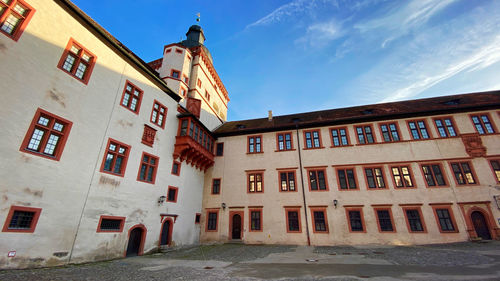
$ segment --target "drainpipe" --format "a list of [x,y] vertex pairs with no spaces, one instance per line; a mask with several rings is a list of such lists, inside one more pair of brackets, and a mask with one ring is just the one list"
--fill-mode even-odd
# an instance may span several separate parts
[[296,132],[298,149],[299,163],[300,174],[301,180],[302,191],[304,210],[306,226],[307,242],[308,246],[311,246],[310,237],[309,227],[308,218],[308,212],[307,212],[305,192],[304,183],[303,169],[301,155],[300,139],[299,138],[298,124],[299,120],[298,119],[294,119],[294,121],[296,125]]

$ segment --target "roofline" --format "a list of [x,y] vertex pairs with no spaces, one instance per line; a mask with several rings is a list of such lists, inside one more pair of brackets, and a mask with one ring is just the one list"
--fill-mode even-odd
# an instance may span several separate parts
[[62,8],[70,11],[75,16],[84,23],[91,29],[99,35],[100,39],[110,44],[117,52],[125,57],[135,67],[152,82],[168,95],[177,102],[181,101],[181,97],[171,90],[163,80],[157,76],[153,70],[140,58],[103,28],[69,0],[55,0]]
[[[446,114],[496,109],[500,109],[500,103],[495,104],[481,105],[473,105],[450,109],[449,108],[436,110],[427,110],[405,113],[401,113],[371,116],[371,115],[351,117],[343,119],[319,121],[314,121],[295,124],[289,124],[273,127],[255,128],[243,129],[220,133],[214,132],[215,137],[221,137],[243,135],[298,129],[304,129],[317,127],[332,126],[375,121],[380,121],[413,117],[419,117],[431,115],[442,115]],[[387,104],[404,102],[448,97],[449,98],[455,97],[456,95],[446,96],[409,100],[397,102],[392,102],[376,104],[371,104],[342,108],[338,109],[353,109],[370,106],[377,106],[383,104]],[[324,110],[277,116],[273,118],[279,117],[296,116],[300,114],[316,113],[318,112],[331,111],[331,109],[327,110]],[[267,118],[258,118],[256,119],[251,119],[235,121],[231,121],[230,123],[235,123],[256,120],[267,120]],[[484,92],[471,93],[473,94],[488,93],[499,92],[497,91],[488,91]]]

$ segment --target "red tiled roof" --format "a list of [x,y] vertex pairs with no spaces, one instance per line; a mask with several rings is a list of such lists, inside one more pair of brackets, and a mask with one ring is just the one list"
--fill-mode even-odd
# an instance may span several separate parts
[[298,128],[306,128],[354,123],[412,117],[429,115],[446,114],[457,112],[470,111],[496,108],[500,108],[500,91],[486,92],[456,95],[386,103],[359,106],[287,115],[279,116],[274,116],[271,121],[265,118],[227,122],[222,125],[214,131],[215,137],[250,134],[252,133],[287,130]]

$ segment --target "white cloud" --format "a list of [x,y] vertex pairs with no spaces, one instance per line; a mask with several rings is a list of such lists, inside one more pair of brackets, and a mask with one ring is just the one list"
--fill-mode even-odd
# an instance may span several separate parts
[[314,5],[315,1],[313,0],[295,0],[279,7],[267,15],[252,23],[246,26],[245,30],[246,29],[253,27],[270,24],[272,23],[281,21],[283,18],[287,18],[298,13],[305,12],[303,11],[307,9],[311,9]]
[[320,48],[325,46],[342,35],[342,31],[340,25],[334,20],[327,21],[329,22],[316,23],[309,26],[308,27],[305,35],[295,40],[295,43],[303,45],[306,47],[316,47]]

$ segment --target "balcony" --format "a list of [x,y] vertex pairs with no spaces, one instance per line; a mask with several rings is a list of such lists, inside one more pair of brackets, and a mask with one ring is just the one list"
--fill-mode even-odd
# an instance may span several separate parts
[[173,158],[182,161],[186,161],[186,164],[190,164],[195,167],[203,171],[205,171],[213,165],[214,161],[214,156],[213,152],[214,140],[209,131],[191,114],[182,114],[178,116],[179,118],[179,129],[174,147]]

